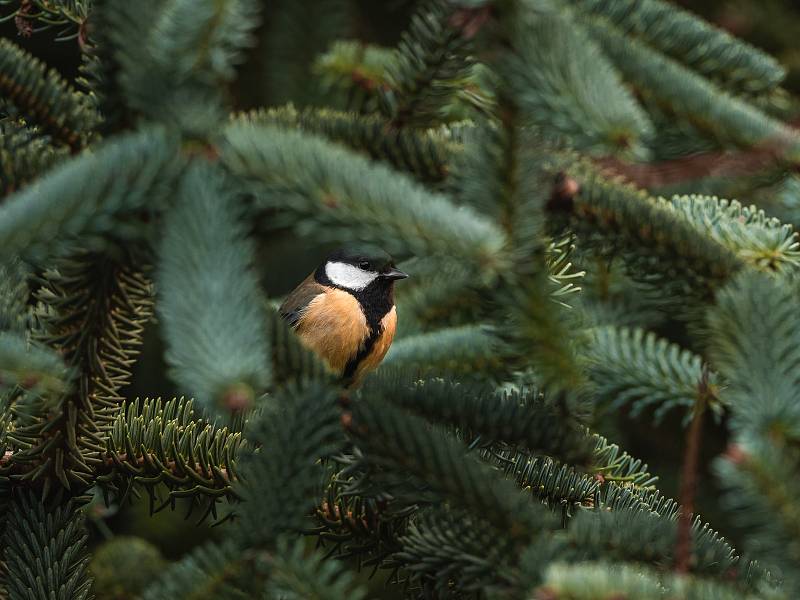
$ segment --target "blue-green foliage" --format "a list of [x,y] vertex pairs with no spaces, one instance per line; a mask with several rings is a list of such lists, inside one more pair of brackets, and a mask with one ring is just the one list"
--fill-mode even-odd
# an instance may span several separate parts
[[469,11],[463,9],[460,14],[458,5],[445,0],[428,0],[412,18],[408,29],[403,35],[391,61],[387,65],[386,84],[382,90],[381,100],[384,111],[392,120],[395,125],[411,125],[419,127],[437,125],[444,115],[448,106],[461,87],[465,85],[474,61],[470,53]]
[[334,105],[338,107],[337,102],[329,95],[324,83],[314,76],[314,63],[335,39],[352,36],[354,9],[350,0],[315,0],[312,11],[307,3],[293,0],[273,0],[267,3],[261,1],[264,25],[260,30],[256,61],[261,66],[255,74],[256,81],[250,82],[258,91],[262,102],[267,105],[276,105],[290,102],[300,106]]
[[234,401],[230,396],[240,394],[249,395],[249,404],[270,382],[270,364],[262,297],[253,263],[255,259],[253,242],[247,238],[240,201],[222,172],[198,163],[188,172],[181,185],[175,207],[166,215],[157,278],[161,299],[159,310],[168,346],[166,356],[173,377],[184,393],[191,395],[209,409],[220,409]]
[[589,330],[591,341],[587,347],[586,359],[589,377],[592,382],[591,393],[596,401],[608,404],[612,410],[631,403],[633,415],[650,408],[654,409],[654,416],[657,421],[670,409],[679,408],[689,412],[699,396],[701,384],[716,389],[716,379],[713,375],[707,382],[701,358],[642,329],[601,327]]
[[746,147],[762,144],[774,145],[780,152],[794,160],[800,151],[800,138],[793,130],[751,104],[728,92],[670,58],[661,54],[639,41],[626,36],[618,29],[604,21],[583,20],[588,29],[623,75],[636,89],[657,98],[680,118],[695,124],[713,138],[727,145]]
[[256,2],[252,0],[224,0],[212,3],[207,2],[199,3],[186,0],[170,0],[165,3],[157,21],[153,25],[151,51],[158,67],[170,71],[177,79],[177,83],[194,78],[210,86],[233,79],[236,65],[242,62],[244,49],[253,44],[252,30],[259,25],[259,13]]
[[[153,121],[168,122],[191,135],[206,135],[224,114],[226,98],[225,84],[232,79],[236,65],[242,61],[244,50],[255,43],[251,32],[259,23],[257,3],[252,0],[226,0],[200,3],[184,0],[171,0],[161,3],[150,0],[134,5],[116,0],[104,0],[104,16],[113,28],[101,42],[101,50],[110,53],[119,66],[115,72],[106,72],[104,78],[118,81],[126,105],[133,113],[140,114]],[[102,48],[103,40],[109,48]]]
[[68,154],[68,149],[54,144],[46,138],[38,135],[33,128],[25,125],[20,120],[0,119],[0,193],[7,194],[20,188],[51,166],[64,159]]
[[445,196],[429,193],[406,177],[311,135],[269,127],[259,127],[244,123],[231,125],[225,132],[222,159],[234,174],[253,180],[259,204],[266,208],[283,208],[281,220],[292,225],[303,235],[313,234],[323,239],[344,240],[355,237],[380,244],[395,255],[416,254],[420,255],[441,254],[459,257],[479,270],[496,268],[503,241],[502,235],[495,225],[466,207],[456,207]]
[[272,548],[282,534],[298,532],[308,525],[307,514],[322,496],[323,471],[319,461],[341,450],[343,441],[339,412],[336,405],[336,397],[332,390],[318,382],[286,390],[272,399],[271,403],[246,431],[254,449],[243,462],[244,480],[238,489],[247,507],[236,529],[236,539],[245,547]]
[[[237,460],[243,444],[241,433],[217,426],[194,411],[192,401],[181,398],[163,402],[159,399],[136,399],[115,419],[107,442],[106,453],[109,463],[107,471],[96,479],[104,494],[112,493],[118,498],[127,498],[131,492],[138,493],[140,487],[150,491],[167,489],[169,501],[189,495],[211,499],[207,510],[213,512],[216,499],[224,496],[233,497],[232,484],[238,477]],[[150,495],[152,511],[155,495]]]
[[74,149],[79,149],[88,142],[100,117],[92,106],[88,95],[79,93],[53,69],[47,69],[43,63],[18,47],[8,39],[0,39],[0,72],[4,73],[4,77],[0,80],[0,93],[2,93],[3,102],[15,107],[20,114],[49,132],[58,141]]
[[83,600],[92,598],[90,586],[91,582],[86,573],[89,559],[86,550],[87,534],[83,527],[82,501],[68,500],[61,505],[47,506],[33,491],[22,490],[12,503],[7,519],[14,527],[6,527],[2,541],[4,564],[3,587],[9,598],[24,600],[37,600],[41,598],[56,600]]
[[524,118],[542,130],[545,135],[567,140],[575,147],[593,154],[627,154],[643,158],[647,155],[647,143],[652,127],[647,116],[624,85],[615,68],[609,64],[597,45],[580,26],[561,15],[544,14],[521,24],[517,51],[503,68],[508,69],[507,78],[513,87],[511,91],[518,102]]
[[252,565],[243,565],[238,561],[241,551],[235,544],[228,540],[221,543],[206,543],[196,548],[176,562],[170,565],[162,572],[161,576],[149,585],[141,596],[142,600],[172,600],[179,597],[215,598],[223,600],[245,600],[253,597],[248,593],[236,587],[254,576]]
[[[279,598],[360,599],[375,593],[351,572],[351,565],[391,570],[388,582],[419,598],[593,598],[601,594],[649,598],[796,597],[800,592],[800,518],[798,510],[800,352],[797,271],[800,255],[794,230],[747,203],[694,195],[664,199],[610,175],[596,161],[649,180],[658,164],[625,162],[735,149],[764,153],[773,183],[800,157],[797,131],[781,121],[782,69],[768,56],[660,0],[432,0],[422,3],[316,2],[236,0],[99,0],[87,2],[33,0],[37,14],[16,11],[17,26],[78,20],[89,94],[82,94],[7,40],[0,42],[0,185],[0,313],[0,588],[15,600],[89,598],[80,503],[92,486],[119,500],[146,491],[153,511],[186,500],[216,519],[227,500],[219,536],[178,560],[154,581],[142,598]],[[358,390],[341,390],[264,297],[260,276],[279,287],[273,251],[283,234],[299,236],[287,271],[331,242],[373,241],[395,255],[417,280],[398,294],[399,334],[381,369]],[[730,413],[731,445],[714,466],[725,493],[720,505],[743,530],[743,548],[767,569],[741,557],[712,527],[660,492],[646,464],[592,431],[597,406],[688,410],[699,404]],[[128,401],[127,387],[152,309],[151,267],[155,267],[155,300],[169,373],[187,399]],[[405,34],[383,36],[375,23],[414,12]],[[291,99],[303,107],[266,106],[225,121],[232,110]],[[590,273],[582,300],[575,299],[584,270]],[[691,548],[676,543],[684,526]]]
[[[673,560],[676,549],[677,520],[657,512],[641,510],[637,507],[630,509],[605,510],[580,512],[572,521],[568,530],[563,534],[571,549],[564,552],[574,560],[615,560],[648,563],[667,569]],[[705,575],[723,575],[739,561],[732,548],[718,533],[696,521],[692,529],[693,547],[693,572]]]
[[797,336],[798,317],[793,305],[797,297],[797,281],[748,272],[736,279],[720,293],[718,304],[709,315],[711,357],[729,383],[723,394],[733,413],[732,425],[735,435],[726,455],[716,461],[715,466],[725,491],[721,504],[738,515],[737,523],[746,534],[745,548],[775,570],[775,576],[783,580],[788,593],[796,595],[800,589],[796,566],[800,553],[796,535],[800,528],[800,515],[793,500],[798,492],[796,473],[800,467],[797,445],[800,435],[798,427],[798,367],[800,363],[800,340]]
[[693,195],[689,196],[674,196],[669,203],[691,223],[697,228],[733,251],[743,260],[762,270],[766,270],[791,273],[797,272],[800,265],[800,243],[791,225],[781,223],[778,219],[766,216],[765,212],[752,205],[746,207],[739,202],[704,196]]
[[18,254],[40,264],[76,248],[101,248],[108,238],[139,242],[147,231],[146,220],[159,214],[164,208],[171,194],[182,163],[176,139],[170,132],[158,128],[125,135],[101,145],[71,161],[60,165],[34,184],[7,198],[0,208],[0,257],[6,260]]
[[703,579],[686,577],[668,577],[653,569],[608,561],[586,562],[552,562],[545,572],[537,593],[544,597],[569,598],[573,600],[594,600],[598,598],[636,598],[640,600],[665,600],[678,597],[693,600],[754,600],[768,598],[779,599],[781,595],[764,590],[759,593],[750,593]]
[[403,549],[394,556],[405,564],[412,575],[412,580],[429,593],[446,594],[455,588],[462,593],[473,593],[486,589],[504,592],[514,580],[514,574],[509,559],[513,554],[513,547],[489,524],[460,511],[432,509],[421,514],[401,540]]
[[0,394],[13,390],[15,386],[19,386],[33,393],[60,393],[66,391],[69,382],[68,371],[60,356],[48,348],[30,344],[25,338],[13,333],[0,333]]
[[15,259],[5,263],[0,263],[0,332],[13,332],[24,336],[30,325],[30,312],[28,306],[28,299],[30,292],[28,284],[29,270],[22,261]]
[[579,11],[584,11],[607,18],[627,34],[640,38],[660,51],[677,59],[706,77],[723,81],[735,89],[750,92],[758,92],[768,90],[779,84],[785,77],[785,70],[775,58],[720,29],[697,18],[689,12],[673,4],[660,0],[566,0]]
[[265,598],[277,600],[361,600],[366,597],[366,590],[360,585],[356,584],[354,574],[345,569],[343,564],[327,560],[324,554],[318,551],[308,555],[306,551],[306,544],[301,540],[290,541],[282,537],[279,542],[275,559],[271,563],[271,575]]
[[714,464],[714,469],[722,484],[723,493],[719,504],[726,510],[736,515],[736,528],[745,535],[744,548],[753,556],[758,556],[771,571],[775,578],[784,581],[784,589],[792,596],[800,592],[800,582],[796,574],[796,567],[800,552],[797,542],[797,535],[800,530],[800,515],[793,500],[800,491],[796,474],[800,468],[800,457],[796,449],[769,439],[740,440],[741,445],[733,446],[726,455],[717,459]]
[[522,543],[538,535],[553,522],[543,508],[530,502],[526,495],[489,466],[466,454],[466,447],[456,439],[431,427],[421,418],[408,414],[374,396],[354,404],[350,429],[365,454],[365,464],[371,468],[394,469],[420,479],[430,491],[454,506],[467,510],[510,534],[511,541]]
[[420,373],[442,371],[467,373],[495,368],[498,364],[498,349],[501,343],[486,326],[464,325],[405,337],[395,342],[386,357],[386,365],[397,366],[409,371],[416,371]]
[[723,396],[732,409],[735,427],[746,437],[778,435],[788,440],[800,440],[800,405],[797,401],[800,375],[800,316],[792,304],[798,293],[796,283],[762,274],[744,273],[719,293],[717,305],[709,316],[709,347],[712,363],[727,382]]

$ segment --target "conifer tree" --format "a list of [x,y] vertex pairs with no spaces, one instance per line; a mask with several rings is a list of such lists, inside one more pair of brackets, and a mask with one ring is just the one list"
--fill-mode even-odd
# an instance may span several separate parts
[[[800,428],[800,350],[798,213],[783,209],[780,220],[757,205],[766,190],[791,189],[800,159],[800,133],[788,123],[797,103],[781,86],[785,71],[772,57],[663,0],[426,0],[381,7],[343,0],[304,3],[251,0],[24,0],[0,2],[1,9],[26,36],[54,27],[60,43],[81,44],[81,77],[70,82],[8,38],[0,42],[0,597],[18,600],[104,598],[116,567],[131,599],[252,598],[343,600],[373,597],[527,599],[660,598],[796,598],[800,592]],[[398,292],[399,334],[382,367],[356,390],[344,391],[282,321],[264,286],[287,231],[295,244],[319,253],[331,243],[371,242],[391,252],[413,276]],[[188,506],[218,534],[168,565],[148,547],[104,549],[103,587],[92,582],[87,505],[125,505],[143,496],[153,512]],[[679,413],[685,425],[672,433],[685,449],[680,498],[665,496],[647,465],[602,435],[599,413],[623,409],[631,420]],[[731,441],[712,467],[722,490],[718,511],[745,532],[736,548],[694,507],[703,420],[722,417]],[[129,387],[148,332],[156,330],[172,389],[135,398]],[[409,16],[397,41],[369,34],[369,22]]]

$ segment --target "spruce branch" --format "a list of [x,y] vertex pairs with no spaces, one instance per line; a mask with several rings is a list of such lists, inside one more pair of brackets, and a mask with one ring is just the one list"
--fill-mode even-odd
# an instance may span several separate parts
[[232,394],[244,394],[252,406],[257,395],[264,391],[270,380],[269,348],[264,325],[263,301],[254,268],[255,247],[247,237],[240,201],[222,171],[196,162],[181,181],[176,204],[165,216],[158,261],[157,280],[160,294],[159,313],[167,349],[165,356],[172,376],[178,384],[209,411],[233,411],[237,407],[229,406]]
[[[585,524],[592,519],[591,514],[598,513],[601,519],[609,519],[609,532],[614,532],[626,522],[625,531],[607,538],[601,533],[596,539],[606,539],[605,543],[590,560],[607,560],[607,556],[612,556],[614,560],[648,562],[666,571],[673,567],[677,525],[682,509],[677,502],[653,488],[634,488],[623,483],[609,482],[602,486],[594,510],[581,517]],[[692,572],[736,583],[743,590],[765,590],[774,586],[774,578],[761,566],[738,556],[728,542],[698,516],[693,514],[691,525],[691,544],[694,550],[690,567]],[[580,560],[589,559],[591,541],[583,541],[589,545],[582,552]],[[663,532],[646,531],[651,528],[663,528]],[[644,523],[644,530],[640,530],[636,523]],[[618,546],[619,535],[626,539]],[[597,525],[599,532],[606,525]],[[652,540],[659,540],[658,545],[653,545]]]
[[281,534],[302,531],[307,523],[307,517],[322,495],[322,472],[318,461],[338,452],[344,440],[341,430],[340,417],[332,390],[318,383],[312,383],[304,386],[287,389],[276,395],[273,409],[264,410],[247,432],[248,439],[258,451],[250,454],[242,460],[242,481],[235,490],[245,502],[235,535],[240,544],[250,548],[273,548]]
[[346,426],[365,456],[366,464],[405,471],[420,478],[433,493],[440,494],[449,502],[485,519],[503,531],[517,544],[530,542],[550,522],[547,515],[510,482],[505,480],[492,468],[466,455],[466,448],[455,439],[433,429],[418,417],[406,414],[396,407],[373,398],[365,398],[352,405],[351,417],[346,419]]
[[378,569],[391,569],[393,577],[398,582],[404,579],[399,564],[391,555],[400,549],[399,537],[407,531],[409,520],[415,509],[400,511],[388,510],[384,501],[349,494],[347,489],[351,479],[343,472],[339,472],[332,478],[322,501],[316,511],[316,526],[306,532],[318,536],[320,547],[329,547],[327,554],[338,558],[356,560],[359,571],[365,567],[373,567],[373,572]]
[[0,122],[0,196],[9,195],[46,171],[51,167],[64,159],[68,154],[68,149],[51,145],[46,137],[42,137],[21,122],[6,120]]
[[439,508],[425,511],[414,520],[408,531],[399,541],[403,548],[392,556],[412,575],[412,582],[417,582],[423,594],[447,597],[453,593],[468,594],[488,590],[498,592],[510,588],[514,578],[512,564],[515,558],[513,545],[491,525],[462,511]]
[[625,273],[623,262],[617,258],[597,256],[589,259],[585,276],[581,281],[581,293],[576,302],[576,308],[581,314],[587,327],[640,327],[646,329],[654,329],[667,320],[667,312],[674,297],[664,293],[658,286],[634,280]]
[[[342,98],[340,102],[346,110],[365,115],[373,114],[380,106],[380,90],[389,85],[389,68],[396,59],[395,50],[365,43],[359,40],[338,40],[333,42],[327,50],[315,59],[312,72],[319,77],[321,90]],[[329,104],[336,106],[336,101]]]
[[541,581],[532,597],[537,599],[557,600],[568,598],[572,600],[588,600],[598,597],[606,597],[633,598],[653,600],[664,597],[664,589],[660,579],[656,574],[646,573],[638,566],[601,560],[596,562],[565,563],[560,561],[552,563],[545,568]]
[[492,272],[502,261],[503,236],[492,223],[466,207],[457,208],[444,196],[429,193],[403,176],[323,140],[307,134],[238,123],[227,127],[221,150],[222,161],[234,174],[253,180],[259,207],[280,210],[281,222],[297,226],[302,233],[314,233],[326,239],[351,239],[355,236],[377,242],[395,255],[411,252],[421,255],[440,254],[461,258],[481,270]]
[[520,98],[515,93],[513,64],[525,54],[517,20],[521,19],[525,8],[515,2],[497,8],[497,22],[493,41],[497,49],[493,65],[499,72],[496,94],[498,122],[496,127],[488,124],[480,130],[480,143],[473,145],[472,155],[465,156],[455,184],[456,194],[475,206],[489,206],[487,212],[496,216],[508,238],[510,265],[501,271],[494,296],[505,312],[502,322],[497,324],[498,337],[510,348],[515,368],[533,368],[542,387],[553,392],[577,389],[583,376],[576,367],[573,343],[569,331],[572,325],[562,306],[552,298],[562,285],[551,278],[548,251],[552,246],[544,228],[547,193],[542,184],[547,162],[540,137],[526,127],[524,110]]
[[725,454],[714,461],[714,470],[723,489],[721,504],[730,514],[735,515],[737,524],[745,536],[743,546],[745,550],[755,555],[779,577],[784,579],[783,589],[790,595],[798,593],[800,585],[796,567],[800,550],[797,541],[800,531],[800,514],[794,499],[798,493],[797,473],[800,468],[800,455],[795,447],[789,447],[771,439],[758,438],[734,442]]
[[781,223],[778,219],[769,217],[754,205],[746,206],[735,200],[720,199],[712,196],[688,195],[690,196],[674,196],[668,203],[700,232],[717,241],[739,256],[741,260],[760,270],[790,273],[797,272],[800,265],[800,243],[791,225]]
[[548,237],[544,229],[545,188],[542,184],[544,160],[539,139],[523,126],[519,109],[505,94],[502,87],[498,93],[501,121],[497,127],[486,125],[478,130],[478,137],[459,163],[454,184],[454,195],[467,204],[482,208],[499,222],[508,240],[510,265],[499,272],[500,277],[493,285],[493,296],[500,305],[503,319],[494,323],[496,335],[508,349],[507,356],[514,357],[509,366],[520,369],[533,366],[541,384],[552,389],[567,389],[576,387],[581,378],[575,363],[571,337],[568,332],[571,327],[570,319],[556,297],[565,287],[558,274],[563,275],[561,260],[556,256],[561,248]]
[[585,462],[594,446],[594,442],[578,424],[563,423],[559,413],[537,390],[498,392],[488,387],[439,379],[429,379],[410,383],[400,378],[386,377],[366,384],[362,393],[367,396],[376,395],[396,405],[435,422],[456,426],[465,438],[479,437],[481,444],[501,443],[527,449],[533,453],[547,454],[569,462]]
[[735,91],[751,93],[764,92],[774,88],[786,77],[785,69],[776,59],[751,45],[704,21],[678,6],[659,0],[568,0],[579,13],[587,13],[609,20],[628,36],[639,38],[654,48],[680,61],[700,74],[713,80],[720,80]]
[[249,600],[259,589],[258,584],[262,578],[255,573],[251,559],[243,557],[241,549],[229,539],[219,543],[208,542],[194,549],[179,560],[169,565],[158,578],[149,585],[141,596],[142,600],[172,600],[176,598],[189,596],[198,600]]
[[675,576],[662,573],[655,569],[632,564],[601,559],[600,560],[571,563],[556,561],[546,568],[541,582],[536,588],[534,598],[545,600],[567,599],[574,600],[592,600],[596,598],[632,598],[654,600],[665,600],[669,598],[690,598],[694,600],[755,600],[759,598],[773,598],[777,600],[780,596],[761,591],[750,593],[733,585],[685,575]]
[[56,41],[66,41],[78,38],[79,43],[83,43],[83,28],[89,14],[94,7],[94,0],[0,0],[1,12],[0,20],[4,21],[13,17],[20,35],[29,36],[36,32],[44,31],[54,27],[61,27]]
[[37,600],[43,598],[55,600],[87,600],[91,598],[91,580],[87,569],[88,559],[85,546],[88,536],[84,528],[84,517],[81,510],[83,502],[79,499],[68,499],[61,504],[48,506],[32,491],[18,490],[9,507],[8,522],[13,523],[13,527],[6,527],[3,537],[4,582],[9,598],[23,600]]
[[135,55],[137,60],[142,60],[146,48],[141,44],[135,47],[128,40],[136,37],[144,39],[150,21],[155,12],[156,0],[142,0],[134,4],[117,0],[92,0],[92,8],[85,23],[88,38],[80,69],[80,82],[94,97],[97,110],[103,116],[98,128],[104,135],[130,127],[134,121],[120,83],[120,75],[129,53]]
[[28,267],[20,259],[13,259],[4,263],[0,262],[0,332],[12,332],[22,336],[26,335],[31,325],[31,312],[28,305],[30,294],[28,280],[31,274]]
[[77,151],[89,143],[99,118],[87,96],[76,91],[52,69],[48,70],[41,62],[6,39],[1,39],[0,44],[0,93],[33,122],[38,124],[56,139],[70,147],[73,151]]
[[[598,401],[608,402],[611,411],[631,403],[634,416],[651,407],[655,408],[654,418],[658,422],[669,410],[681,408],[687,411],[695,406],[699,382],[703,378],[704,366],[700,357],[669,342],[641,329],[602,327],[590,330],[590,340],[585,357],[591,385],[591,392]],[[709,400],[718,405],[718,385],[716,376],[712,374],[708,384]]]
[[604,437],[598,434],[594,434],[596,444],[593,453],[593,462],[592,471],[599,480],[604,484],[608,482],[615,482],[629,490],[645,490],[650,491],[655,490],[654,484],[658,478],[651,475],[647,464],[625,452],[616,444],[612,444]]
[[422,4],[420,9],[412,18],[409,29],[404,33],[396,50],[394,60],[387,65],[387,85],[381,89],[383,109],[395,127],[411,126],[424,127],[437,123],[440,112],[453,98],[468,76],[473,63],[471,55],[471,40],[488,16],[488,8],[458,7],[449,0],[430,0]]
[[97,108],[104,117],[99,129],[104,133],[115,132],[132,126],[135,119],[131,98],[126,91],[129,86],[150,85],[154,82],[136,78],[142,76],[140,69],[151,66],[148,45],[141,40],[146,40],[160,8],[163,4],[160,0],[139,0],[133,3],[122,0],[92,0],[93,4],[87,23],[89,41],[81,69],[83,85],[91,91],[96,99]]
[[334,142],[339,142],[376,160],[384,161],[426,183],[440,183],[447,177],[450,159],[461,148],[458,136],[445,127],[430,130],[398,129],[390,128],[388,120],[372,115],[359,115],[327,109],[308,108],[299,112],[290,106],[282,108],[256,111],[244,114],[240,118],[255,124],[276,125],[289,129],[295,127],[301,130],[320,135]]
[[[308,11],[308,5],[291,0],[273,0],[264,9],[264,26],[261,31],[257,59],[259,69],[256,75],[261,81],[259,93],[266,103],[273,106],[292,102],[301,107],[310,106],[331,105],[329,91],[324,82],[317,81],[313,76],[316,64],[322,59],[325,52],[337,40],[353,36],[353,21],[356,14],[354,7],[348,0],[315,0],[314,11]],[[355,103],[350,108],[358,108]]]
[[518,263],[524,271],[505,278],[500,296],[507,313],[506,321],[500,332],[499,338],[510,347],[511,364],[520,369],[532,367],[535,381],[549,393],[560,393],[574,391],[584,385],[584,375],[579,366],[576,353],[577,339],[569,334],[575,326],[572,315],[554,297],[560,287],[550,279],[543,258],[535,257],[530,263],[540,262],[535,271],[525,273],[529,266]]
[[18,386],[33,394],[41,395],[58,394],[66,392],[70,384],[70,378],[68,370],[62,359],[55,351],[37,344],[31,344],[24,338],[16,334],[1,332],[0,337],[0,394],[5,394]]
[[726,281],[744,266],[744,261],[717,241],[701,233],[679,213],[667,205],[649,197],[642,191],[618,179],[611,179],[584,165],[575,165],[569,172],[581,191],[565,199],[559,198],[548,203],[548,210],[552,216],[565,215],[570,216],[570,223],[578,233],[580,242],[605,252],[609,247],[622,252],[622,257],[632,274],[652,280],[655,275],[662,281],[678,284],[678,291],[685,294],[688,288],[694,294],[708,297],[716,285]]
[[[571,560],[616,560],[658,565],[669,570],[675,558],[675,545],[678,527],[675,519],[665,518],[658,514],[634,508],[626,510],[601,510],[581,511],[572,519],[565,535],[572,550],[568,554]],[[694,549],[690,572],[723,579],[736,565],[738,558],[729,544],[716,532],[705,526],[695,516],[691,530],[691,542]]]
[[647,146],[654,129],[647,115],[624,85],[617,70],[605,57],[600,49],[579,24],[561,15],[543,14],[515,26],[519,33],[513,36],[514,52],[500,65],[501,73],[521,113],[523,121],[536,127],[547,137],[567,142],[591,155],[625,155],[639,158],[648,156]]
[[754,272],[744,272],[718,293],[717,305],[709,312],[709,353],[712,364],[727,381],[722,397],[730,407],[733,417],[731,425],[734,430],[748,436],[755,434],[795,441],[800,439],[796,394],[800,361],[800,341],[797,337],[800,325],[794,306],[798,287],[794,281]]
[[796,280],[749,272],[735,279],[719,293],[717,304],[709,313],[709,352],[713,363],[729,381],[723,396],[730,405],[732,414],[731,426],[735,436],[729,451],[715,463],[715,470],[725,490],[724,505],[735,513],[746,531],[745,548],[763,559],[768,567],[776,568],[791,593],[800,590],[793,557],[797,555],[796,535],[800,521],[792,501],[798,465],[797,445],[800,435],[797,425],[797,367],[800,362],[800,345],[794,323],[797,319],[793,305],[797,296]]
[[581,506],[592,506],[600,484],[596,478],[578,471],[572,466],[542,455],[537,455],[527,450],[517,450],[500,447],[490,447],[481,452],[482,458],[502,471],[508,479],[512,480],[527,494],[552,509],[559,511],[562,524]]
[[[180,398],[163,402],[159,399],[136,400],[128,405],[124,413],[117,416],[109,434],[102,464],[97,467],[99,473],[97,481],[106,493],[112,492],[122,501],[137,487],[145,487],[149,494],[151,512],[168,505],[173,506],[176,499],[185,497],[208,500],[208,511],[216,514],[214,504],[217,498],[237,498],[231,486],[238,479],[237,462],[243,443],[241,434],[196,417],[192,402]],[[167,499],[159,508],[154,504],[161,485],[168,489]]]
[[[522,179],[513,184],[513,210],[508,216],[515,224],[511,235],[514,242],[514,258],[513,269],[503,273],[496,296],[507,313],[504,320],[496,324],[500,338],[510,349],[514,366],[523,369],[531,365],[535,373],[536,380],[547,391],[553,393],[574,391],[582,385],[584,377],[576,359],[576,338],[570,334],[576,327],[576,323],[566,304],[558,298],[572,287],[571,283],[564,283],[560,276],[571,267],[567,263],[560,272],[558,266],[562,261],[548,252],[552,247],[542,227],[544,221],[543,200],[538,172],[531,177],[531,169],[517,175]],[[519,152],[517,168],[524,169],[526,155],[524,150]]]
[[403,323],[402,332],[404,336],[423,334],[435,329],[443,332],[451,328],[484,319],[479,303],[485,288],[471,276],[469,268],[458,261],[448,260],[444,257],[416,257],[400,264],[400,268],[406,272],[413,273],[414,277],[396,290],[397,305],[402,312]]
[[56,350],[77,374],[74,391],[51,399],[43,404],[34,398],[17,404],[18,423],[10,437],[20,449],[14,453],[13,461],[23,479],[41,479],[45,490],[59,482],[67,489],[88,486],[95,470],[102,462],[106,437],[110,433],[115,417],[122,411],[124,398],[118,392],[129,380],[131,367],[139,351],[144,325],[152,316],[152,293],[150,281],[137,269],[127,263],[96,255],[86,254],[80,257],[61,261],[55,270],[47,272],[36,295],[39,301],[38,318],[42,325],[40,341]]
[[183,161],[173,136],[160,129],[148,129],[138,133],[121,136],[96,148],[96,152],[88,152],[58,166],[38,181],[36,186],[26,188],[9,197],[0,208],[0,257],[7,259],[16,255],[40,264],[51,258],[75,251],[76,246],[95,250],[105,245],[107,238],[119,240],[142,239],[148,227],[148,220],[166,204]]
[[[649,492],[656,489],[653,484],[657,479],[647,471],[647,466],[601,436],[595,434],[590,436],[595,442],[587,472],[577,469],[572,465],[527,451],[494,445],[481,449],[480,454],[482,458],[499,469],[509,478],[514,480],[518,486],[553,510],[560,511],[562,523],[566,523],[579,507],[591,507],[613,503],[609,498],[615,493],[611,490],[625,489],[630,494]],[[640,505],[633,502],[627,507]]]
[[179,84],[191,77],[197,77],[199,81],[219,83],[231,81],[235,74],[235,68],[243,59],[244,51],[254,43],[252,31],[260,22],[258,3],[251,0],[218,0],[214,2],[194,2],[187,0],[168,0],[153,25],[150,49],[157,69],[163,69],[176,77]]
[[150,19],[130,15],[129,9],[118,9],[119,17],[134,22],[145,35],[146,42],[125,32],[125,37],[119,41],[117,53],[120,66],[119,82],[129,108],[152,121],[175,125],[191,136],[206,137],[223,114],[225,85],[233,79],[235,66],[243,59],[244,50],[254,43],[252,32],[259,22],[258,3],[253,0],[227,0],[196,2],[192,0],[169,0],[165,3],[147,4],[144,12],[151,15]]
[[492,331],[491,327],[479,325],[465,325],[403,337],[394,342],[384,361],[386,367],[396,367],[405,372],[463,374],[492,371],[500,366],[502,358],[499,354],[501,349],[499,341]]
[[624,36],[618,28],[608,22],[585,20],[582,21],[623,75],[640,94],[649,97],[679,118],[686,120],[722,144],[745,148],[764,146],[774,147],[777,156],[795,164],[800,157],[800,138],[794,130],[743,100],[727,92],[673,60],[661,54],[635,39]]
[[278,541],[276,553],[269,561],[270,577],[266,592],[272,597],[284,600],[363,600],[366,596],[366,590],[356,582],[353,574],[345,569],[343,564],[328,560],[320,552],[307,553],[305,544],[301,539],[293,540],[284,536]]

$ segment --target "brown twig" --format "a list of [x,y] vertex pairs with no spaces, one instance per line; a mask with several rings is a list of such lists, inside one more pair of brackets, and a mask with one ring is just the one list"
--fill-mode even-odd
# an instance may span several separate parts
[[687,573],[690,569],[692,554],[691,533],[694,508],[694,502],[697,485],[699,456],[701,444],[703,417],[709,399],[713,392],[709,383],[709,372],[707,366],[704,366],[701,378],[698,384],[698,392],[692,420],[688,434],[682,470],[680,494],[681,511],[679,515],[675,556],[675,572],[680,573]]
[[32,7],[29,0],[22,0],[20,7],[17,11],[14,20],[17,31],[19,36],[27,38],[31,37],[33,33],[33,23],[28,17],[32,11]]
[[597,158],[594,162],[600,167],[622,176],[639,187],[647,189],[669,186],[707,177],[735,177],[752,176],[774,165],[782,165],[788,169],[797,170],[798,166],[795,160],[786,159],[785,155],[789,148],[785,140],[773,139],[745,150],[733,151],[711,151],[659,162],[643,164],[626,162],[614,157]]

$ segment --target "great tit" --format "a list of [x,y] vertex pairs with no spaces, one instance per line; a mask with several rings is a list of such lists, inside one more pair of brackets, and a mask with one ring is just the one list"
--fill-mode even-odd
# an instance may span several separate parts
[[375,369],[384,358],[393,340],[396,331],[397,317],[394,301],[394,281],[406,278],[407,274],[397,269],[391,257],[380,249],[338,249],[329,255],[321,265],[290,293],[280,308],[280,314],[295,330],[303,344],[322,358],[332,372],[340,377],[345,386],[356,386],[367,373]]

